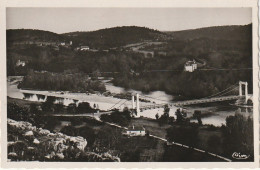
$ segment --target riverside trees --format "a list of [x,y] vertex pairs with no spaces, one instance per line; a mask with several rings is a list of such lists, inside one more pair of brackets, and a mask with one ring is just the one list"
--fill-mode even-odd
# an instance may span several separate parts
[[65,91],[82,92],[93,91],[105,92],[106,90],[105,85],[101,82],[97,80],[90,80],[88,76],[87,75],[82,73],[68,74],[64,72],[65,73],[51,73],[49,72],[39,73],[32,71],[30,71],[27,76],[25,76],[23,80],[18,86],[18,88],[26,88],[42,90],[51,90],[56,91],[60,90]]

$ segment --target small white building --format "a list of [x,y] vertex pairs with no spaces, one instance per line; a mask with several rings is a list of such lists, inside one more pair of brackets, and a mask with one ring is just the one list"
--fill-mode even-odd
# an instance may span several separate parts
[[19,66],[25,67],[24,66],[26,65],[25,61],[18,60],[16,63],[17,68]]
[[197,64],[195,60],[191,61],[188,61],[186,62],[184,67],[185,71],[192,72],[197,69]]
[[65,46],[67,44],[65,42],[61,42],[60,44],[61,46]]
[[130,136],[145,136],[146,132],[145,134],[145,128],[141,126],[136,126],[132,125],[134,126],[129,127],[127,130],[126,134]]

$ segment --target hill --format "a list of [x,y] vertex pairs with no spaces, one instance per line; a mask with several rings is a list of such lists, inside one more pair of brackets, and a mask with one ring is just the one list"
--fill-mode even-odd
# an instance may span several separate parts
[[43,42],[54,43],[55,43],[63,41],[67,40],[65,39],[67,38],[63,36],[49,31],[38,30],[32,29],[11,29],[6,31],[7,35],[7,44],[29,44],[40,42],[39,43]]
[[166,32],[171,35],[176,39],[189,39],[189,40],[201,38],[218,39],[235,40],[247,40],[252,36],[248,36],[252,34],[252,24],[247,24],[249,25],[239,26],[234,26],[236,25],[228,26],[221,26],[209,27],[197,29],[187,30],[182,31]]
[[87,45],[93,48],[110,48],[117,47],[129,44],[147,40],[152,40],[154,41],[164,39],[168,36],[166,34],[156,30],[150,29],[145,27],[129,26],[124,26],[122,27],[117,27],[102,29],[96,31],[86,32],[76,32],[66,33],[62,35],[69,37],[73,39],[78,43],[83,45]]

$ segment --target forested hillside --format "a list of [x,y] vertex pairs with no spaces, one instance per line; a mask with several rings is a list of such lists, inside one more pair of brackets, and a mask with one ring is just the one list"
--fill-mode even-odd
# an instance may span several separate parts
[[[147,92],[155,90],[162,90],[172,94],[183,95],[189,97],[201,97],[209,95],[224,89],[240,80],[247,81],[251,84],[252,78],[252,44],[252,24],[244,26],[232,26],[214,27],[168,33],[164,33],[154,30],[142,27],[118,27],[89,32],[78,32],[63,34],[61,35],[44,31],[32,30],[9,30],[7,36],[7,42],[18,42],[27,38],[38,40],[57,41],[62,40],[73,41],[73,45],[67,47],[61,46],[57,49],[51,45],[41,46],[33,44],[25,45],[16,45],[15,48],[9,43],[7,47],[7,75],[27,75],[30,70],[64,73],[62,72],[91,74],[94,72],[114,72],[114,74],[107,74],[102,76],[113,76],[115,84],[122,87],[142,90]],[[186,61],[194,59],[205,62],[204,69],[216,69],[211,71],[200,71],[192,73],[184,72],[184,65]],[[141,47],[141,50],[153,52],[155,53],[153,57],[147,57],[130,47],[126,48],[125,45],[135,46],[146,43],[149,44]],[[90,47],[90,50],[84,51],[76,50],[81,45],[86,45]],[[217,71],[217,69],[240,69],[248,69],[249,70],[229,71]],[[17,60],[25,61],[26,66],[17,66]],[[156,72],[156,70],[169,70],[169,72]],[[153,44],[148,42],[160,42]]]
[[52,32],[40,30],[28,29],[15,29],[13,30],[7,30],[7,44],[11,43],[15,43],[29,41],[36,42],[34,41],[45,42],[58,42],[63,41],[67,38],[63,36]]
[[159,31],[143,27],[131,26],[126,26],[122,27],[118,27],[103,29],[97,31],[85,32],[75,32],[63,34],[64,35],[69,37],[73,39],[79,43],[91,46],[91,47],[106,48],[117,47],[125,45],[142,41],[147,40],[161,40],[167,38],[166,34]]
[[221,39],[232,40],[230,39],[237,40],[242,40],[242,41],[246,40],[250,40],[250,36],[248,36],[252,34],[252,24],[248,24],[250,25],[238,26],[233,26],[235,25],[229,26],[220,26],[203,28],[190,30],[178,31],[171,32],[167,32],[168,34],[173,35],[174,38],[179,39],[190,39],[190,40],[198,38],[204,38],[217,39]]

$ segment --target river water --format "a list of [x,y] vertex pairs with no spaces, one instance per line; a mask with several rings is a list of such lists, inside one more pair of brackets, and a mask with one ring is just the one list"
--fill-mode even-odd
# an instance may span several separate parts
[[[17,88],[18,83],[22,80],[22,77],[16,76],[9,76],[7,79],[7,94],[9,97],[33,101],[42,102],[46,101],[47,96],[54,96],[56,99],[56,103],[62,102],[65,105],[69,105],[70,103],[89,102],[93,108],[95,104],[100,110],[108,110],[112,107],[117,108],[121,110],[125,107],[132,108],[132,102],[129,100],[124,100],[116,98],[112,96],[105,96],[98,94],[74,93],[69,92],[51,91],[26,90],[22,90]],[[242,114],[246,116],[252,116],[252,109],[238,108],[237,106],[233,106],[226,102],[224,103],[212,104],[208,104],[185,107],[188,111],[187,116],[190,118],[195,110],[202,110],[202,120],[203,124],[212,124],[216,126],[220,126],[225,123],[226,117],[238,113]],[[150,102],[140,102],[140,107],[147,105],[151,105],[151,102],[157,103],[160,104],[173,101],[173,96],[169,95],[162,91],[157,91],[145,94],[140,91],[132,90],[125,90],[124,88],[115,86],[107,80],[103,80],[104,84],[105,82],[106,89],[112,93],[123,93],[127,92],[136,93],[140,94],[141,98],[148,99]],[[155,119],[155,114],[162,115],[164,108],[147,110],[141,112],[141,116]],[[169,115],[175,117],[175,111],[178,109],[175,107],[171,107]],[[198,122],[194,119],[191,119],[191,122]],[[116,105],[114,104],[119,103]]]

